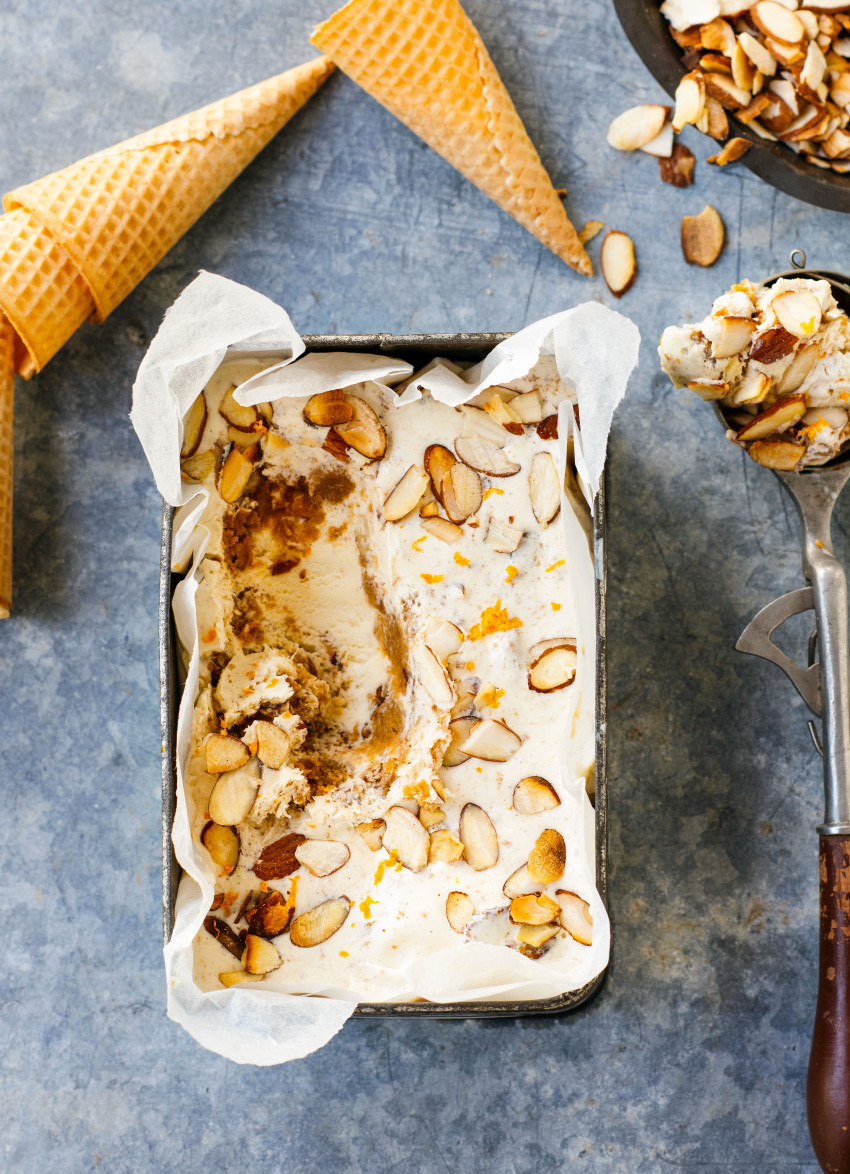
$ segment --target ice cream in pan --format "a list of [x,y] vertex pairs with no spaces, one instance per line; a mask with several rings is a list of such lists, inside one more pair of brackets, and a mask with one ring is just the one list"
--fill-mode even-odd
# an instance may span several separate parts
[[542,958],[566,970],[591,942],[593,933],[579,842],[583,817],[557,780],[590,772],[594,746],[566,737],[581,705],[593,705],[593,683],[577,679],[577,632],[559,517],[561,494],[556,462],[558,403],[568,394],[549,358],[524,379],[456,409],[426,396],[399,409],[394,392],[373,382],[246,409],[232,392],[256,367],[233,360],[221,367],[184,420],[183,474],[210,490],[203,523],[211,536],[198,572],[197,617],[201,670],[186,788],[193,834],[218,876],[213,907],[195,942],[195,981],[205,991],[252,980],[292,991],[348,991],[370,1001],[409,997],[404,968],[447,946],[480,940]]

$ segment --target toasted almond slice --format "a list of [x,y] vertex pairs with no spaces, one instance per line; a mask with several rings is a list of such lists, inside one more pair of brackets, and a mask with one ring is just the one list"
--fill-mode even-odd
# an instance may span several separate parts
[[446,802],[447,800],[445,787],[441,779],[435,775],[430,781],[431,788],[441,801]]
[[207,418],[207,405],[205,397],[202,392],[196,398],[184,416],[182,424],[183,434],[180,455],[182,459],[192,456],[196,451],[201,441]]
[[714,381],[703,380],[701,381],[690,381],[687,386],[704,400],[709,401],[723,399],[728,395],[730,388],[728,383],[722,380]]
[[259,420],[259,416],[255,407],[241,405],[234,399],[235,385],[226,392],[219,406],[219,411],[222,417],[231,425],[241,431],[252,432]]
[[307,839],[295,848],[295,857],[311,874],[317,877],[324,877],[332,874],[344,866],[350,858],[350,850],[346,844],[338,841],[317,839]]
[[644,146],[658,136],[667,120],[670,108],[666,106],[656,105],[638,105],[627,110],[613,120],[608,128],[607,137],[608,144],[618,150],[631,151]]
[[796,391],[805,380],[817,360],[819,347],[816,343],[801,348],[794,357],[791,363],[782,374],[776,383],[776,391],[780,394],[785,394]]
[[762,92],[751,100],[745,109],[737,112],[737,117],[739,121],[746,125],[763,115],[772,106],[772,96],[768,93]]
[[438,501],[443,502],[443,484],[449,474],[451,468],[456,462],[456,458],[451,450],[442,445],[435,444],[427,447],[424,454],[423,464],[430,477],[432,490]]
[[512,803],[515,811],[523,815],[534,815],[546,810],[554,809],[560,805],[560,800],[553,786],[545,779],[540,776],[527,776],[518,782],[513,793]]
[[468,895],[460,891],[451,891],[448,896],[446,902],[446,916],[451,927],[455,932],[463,934],[471,917],[474,913],[474,904]]
[[656,157],[663,158],[669,157],[672,153],[674,148],[675,138],[672,124],[668,122],[662,129],[658,136],[640,148],[642,152]]
[[528,895],[539,891],[539,885],[532,879],[527,862],[513,872],[504,883],[503,892],[508,898],[513,899],[524,895]]
[[234,426],[230,425],[227,430],[228,439],[241,452],[245,453],[250,449],[254,449],[257,443],[258,436],[258,432],[249,432],[235,428]]
[[245,939],[245,948],[242,958],[243,969],[249,974],[262,975],[278,969],[282,963],[281,955],[271,941],[262,937],[248,933]]
[[533,880],[544,886],[555,882],[562,876],[566,860],[566,849],[563,837],[556,829],[545,829],[538,838],[529,856],[528,863],[529,874]]
[[241,959],[244,949],[244,945],[239,935],[222,919],[207,915],[204,919],[204,928],[212,936],[226,949],[234,956]]
[[850,152],[850,133],[844,129],[836,128],[821,145],[822,151],[831,159],[847,156]]
[[577,666],[577,649],[574,641],[565,640],[563,643],[534,654],[534,649],[530,650],[527,680],[529,689],[535,692],[546,693],[564,688],[574,682]]
[[796,12],[798,18],[804,27],[806,37],[811,41],[815,41],[820,34],[818,17],[814,12],[798,8],[796,1],[794,4],[786,3],[785,6]]
[[449,723],[452,739],[444,754],[442,765],[447,768],[459,765],[468,760],[470,756],[460,751],[459,747],[469,734],[472,728],[480,720],[476,717],[460,717],[454,719]]
[[559,924],[528,925],[523,923],[517,931],[516,940],[535,949],[540,948],[553,938],[559,931]]
[[423,643],[418,645],[416,649],[416,661],[419,680],[434,704],[440,709],[450,710],[455,701],[455,693],[448,672],[438,656],[428,645]]
[[340,929],[347,919],[352,902],[345,895],[325,901],[295,918],[292,923],[290,931],[290,939],[293,945],[303,948],[307,948],[322,944]]
[[413,511],[419,503],[429,483],[429,475],[422,466],[412,465],[406,472],[385,500],[383,508],[384,517],[388,521],[397,521],[405,517]]
[[765,40],[766,48],[777,61],[778,65],[783,68],[789,69],[799,65],[805,58],[805,51],[800,43],[793,44],[767,36]]
[[808,46],[805,59],[799,77],[798,87],[813,96],[817,94],[818,88],[824,80],[827,69],[827,63],[823,52],[813,39]]
[[717,100],[725,109],[734,111],[744,109],[749,103],[751,99],[751,93],[737,86],[731,76],[717,73],[707,73],[705,77],[705,85],[707,94]]
[[520,471],[521,465],[508,457],[498,445],[484,438],[474,436],[466,437],[460,436],[455,441],[455,451],[462,462],[478,472],[493,477],[502,478],[512,476]]
[[228,503],[235,502],[244,492],[252,475],[254,467],[250,455],[252,448],[243,453],[238,447],[234,446],[231,450],[222,467],[219,480],[219,492],[222,499]]
[[353,420],[354,412],[354,407],[346,401],[344,389],[335,389],[314,395],[308,400],[303,409],[304,415],[309,422],[320,427],[330,427],[340,424],[346,424]]
[[428,517],[420,519],[420,527],[433,536],[449,544],[455,545],[463,535],[462,529],[454,523],[442,517]]
[[550,923],[559,915],[560,909],[559,903],[544,894],[536,893],[515,897],[511,902],[510,909],[510,920],[514,924],[540,925]]
[[675,92],[674,99],[675,105],[672,120],[672,127],[675,132],[681,131],[685,125],[696,123],[704,110],[706,95],[706,84],[704,75],[698,71],[692,71],[682,78]]
[[771,468],[787,471],[793,471],[797,469],[806,451],[805,445],[793,442],[778,436],[752,442],[747,449],[747,453],[756,463]]
[[781,399],[756,416],[737,433],[735,439],[739,441],[761,440],[786,430],[801,420],[806,410],[806,397],[801,394],[794,394]]
[[725,235],[722,220],[714,208],[707,205],[698,216],[686,216],[682,218],[681,233],[681,244],[684,257],[688,263],[707,267],[713,264],[719,256],[723,246]]
[[208,801],[208,809],[210,817],[214,822],[223,826],[232,826],[243,822],[253,806],[259,786],[259,781],[255,774],[250,773],[247,767],[219,775]]
[[464,850],[463,844],[450,832],[446,829],[441,829],[430,834],[429,853],[429,864],[438,861],[448,863],[454,863],[462,858]]
[[511,401],[510,407],[523,424],[536,424],[541,422],[543,418],[542,400],[539,391],[534,390],[516,395]]
[[272,402],[265,401],[254,405],[255,409],[266,424],[270,423],[273,417],[274,410]]
[[720,166],[725,166],[738,160],[745,154],[752,144],[749,140],[739,137],[735,137],[730,140],[718,154],[708,157],[707,162]]
[[561,925],[575,941],[588,946],[592,944],[592,927],[593,923],[589,904],[573,892],[562,890],[557,890],[556,897],[560,908],[559,919]]
[[201,833],[201,841],[213,861],[221,870],[221,875],[230,875],[234,870],[238,862],[240,847],[240,841],[235,827],[222,825],[210,821],[204,827]]
[[757,324],[750,318],[730,316],[726,315],[720,319],[720,331],[711,344],[712,357],[719,359],[730,357],[746,349],[749,345]]
[[729,125],[726,112],[721,104],[714,97],[707,95],[703,115],[696,125],[702,132],[719,141],[725,140],[729,133]]
[[756,69],[738,39],[731,60],[731,66],[732,78],[736,86],[748,93],[752,93],[756,74]]
[[803,143],[808,140],[819,136],[830,120],[820,105],[809,104],[800,113],[780,136],[781,140],[785,142],[798,142]]
[[230,987],[249,982],[258,982],[263,980],[265,974],[252,974],[240,969],[236,971],[219,973],[218,977],[223,986]]
[[344,402],[352,408],[353,414],[349,422],[335,425],[335,430],[345,443],[363,456],[371,460],[382,459],[386,451],[387,441],[386,432],[376,414],[369,404],[359,397],[346,394]]
[[472,707],[474,700],[480,686],[480,681],[473,677],[467,677],[455,682],[457,700],[451,711],[451,716],[453,720],[466,715]]
[[706,49],[719,52],[730,58],[734,51],[735,41],[735,33],[731,25],[725,20],[721,18],[716,18],[700,27],[700,42],[702,47]]
[[529,477],[529,494],[533,513],[539,524],[545,527],[557,516],[561,507],[561,486],[554,460],[549,452],[538,452],[533,456]]
[[253,867],[254,874],[261,880],[274,880],[286,877],[297,871],[299,863],[295,855],[296,848],[307,839],[300,833],[290,832],[264,847]]
[[383,836],[386,825],[384,820],[380,819],[373,819],[367,822],[356,825],[355,831],[357,830],[370,850],[374,852],[379,850],[382,845]]
[[257,756],[262,764],[271,769],[278,769],[284,765],[289,755],[291,744],[291,739],[285,731],[271,722],[265,721],[258,721],[253,724],[253,734],[257,741]]
[[783,359],[794,351],[797,345],[798,339],[780,324],[757,333],[750,351],[750,360],[768,366]]
[[211,475],[215,470],[217,462],[215,452],[211,450],[206,450],[201,452],[197,452],[191,456],[181,461],[181,477],[185,480],[201,482]]
[[732,401],[735,405],[754,404],[762,402],[765,398],[772,385],[772,380],[766,375],[751,368],[731,397]]
[[517,549],[524,535],[524,531],[510,525],[495,517],[491,517],[484,542],[498,553],[511,554]]
[[522,744],[522,739],[502,721],[488,718],[478,721],[458,748],[459,751],[479,760],[502,762],[507,761]]
[[593,220],[586,222],[578,235],[582,244],[586,244],[596,236],[604,227],[604,222]]
[[805,39],[805,31],[802,23],[795,13],[775,0],[759,0],[749,9],[749,15],[757,28],[767,36],[791,44],[795,44]]
[[660,174],[663,182],[679,188],[683,188],[692,184],[696,160],[692,152],[681,143],[677,143],[670,157],[659,159]]
[[462,808],[459,824],[459,838],[463,845],[465,861],[476,871],[482,871],[494,866],[499,858],[498,838],[492,822],[486,812],[478,804],[468,803]]
[[228,734],[210,734],[204,744],[205,766],[206,772],[215,774],[232,771],[246,764],[250,758],[250,753],[247,747],[237,738]]
[[516,435],[523,435],[522,423],[511,408],[509,403],[496,392],[484,405],[484,409],[493,420],[504,428],[510,433]]
[[445,820],[445,813],[444,809],[435,803],[429,801],[420,804],[418,818],[425,828],[429,830]]
[[385,817],[386,825],[382,845],[389,851],[394,851],[403,865],[414,872],[421,871],[428,863],[429,843],[429,834],[416,816],[405,808],[397,805],[390,808]]
[[724,73],[731,76],[732,71],[731,58],[723,54],[715,53],[707,53],[702,56],[699,61],[699,67],[704,73],[711,72],[717,72]]
[[738,44],[757,70],[763,75],[771,77],[776,73],[777,63],[775,59],[765,46],[749,33],[743,31],[738,37]]
[[277,936],[286,930],[292,915],[292,907],[289,902],[285,901],[281,892],[273,889],[251,910],[248,916],[248,932],[260,937],[271,938]]
[[801,339],[810,338],[820,327],[822,316],[821,306],[817,298],[810,291],[801,289],[784,292],[773,298],[770,305],[778,321],[788,332]]
[[792,82],[786,77],[774,78],[769,84],[769,90],[781,99],[790,110],[793,118],[799,114],[800,110],[795,88]]
[[633,243],[628,235],[620,231],[612,230],[607,233],[602,243],[600,255],[600,262],[602,274],[611,293],[616,297],[621,297],[632,285],[637,272]]
[[464,640],[464,634],[460,628],[449,620],[431,615],[422,632],[426,645],[428,645],[441,661],[445,662],[449,657],[457,652]]
[[477,437],[488,440],[500,447],[504,447],[508,440],[505,429],[482,409],[469,404],[461,406],[462,425],[460,434],[462,438]]
[[[449,519],[456,524],[463,522],[479,510],[482,501],[483,493],[480,475],[467,465],[460,462],[454,462],[443,482],[443,504]],[[517,424],[518,429],[522,430],[522,424]]]
[[436,501],[431,500],[422,507],[420,511],[420,517],[423,518],[439,517],[439,507]]

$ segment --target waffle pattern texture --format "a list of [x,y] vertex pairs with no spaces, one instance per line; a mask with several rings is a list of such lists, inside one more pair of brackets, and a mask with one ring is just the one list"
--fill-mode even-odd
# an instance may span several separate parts
[[352,0],[314,31],[311,42],[349,76],[570,266],[584,274],[592,274],[591,263],[486,49],[478,33],[457,0]]
[[12,506],[13,484],[13,407],[14,385],[14,332],[10,323],[0,314],[0,619],[8,618],[11,606],[12,592]]
[[325,58],[317,59],[94,155],[7,194],[3,201],[7,212],[21,210],[32,215],[64,250],[82,276],[93,300],[95,320],[102,321],[125,298],[327,78],[333,67]]

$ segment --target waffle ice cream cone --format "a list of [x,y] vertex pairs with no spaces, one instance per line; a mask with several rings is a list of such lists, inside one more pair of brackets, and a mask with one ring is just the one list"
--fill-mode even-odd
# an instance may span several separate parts
[[570,266],[584,274],[592,274],[591,263],[480,37],[457,0],[352,0],[315,30],[310,41],[346,73]]
[[[3,199],[7,212],[27,212],[66,253],[86,283],[93,302],[95,320],[102,321],[122,301],[319,87],[334,67],[325,58],[317,59],[87,158],[62,170],[14,190]],[[72,282],[72,315],[82,309],[78,286]]]
[[13,405],[14,383],[14,332],[8,321],[0,314],[0,619],[8,618],[11,606],[12,586],[12,505],[13,483]]

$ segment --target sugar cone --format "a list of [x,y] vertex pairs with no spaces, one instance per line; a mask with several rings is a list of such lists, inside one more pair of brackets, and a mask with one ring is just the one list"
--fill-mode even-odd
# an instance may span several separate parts
[[0,314],[0,619],[8,618],[11,606],[12,590],[12,504],[13,482],[13,405],[14,383],[14,332],[8,321]]
[[331,62],[320,57],[239,93],[131,139],[9,193],[4,200],[6,210],[24,209],[32,214],[63,247],[84,278],[94,300],[96,319],[102,321],[133,289],[317,89],[333,69]]
[[586,275],[592,272],[590,261],[482,41],[457,0],[353,0],[315,30],[311,40],[316,47],[569,265]]
[[88,286],[69,256],[30,212],[20,209],[0,215],[0,309],[12,324],[23,345],[18,354],[18,372],[26,377],[41,369],[83,322],[95,313],[95,305]]

